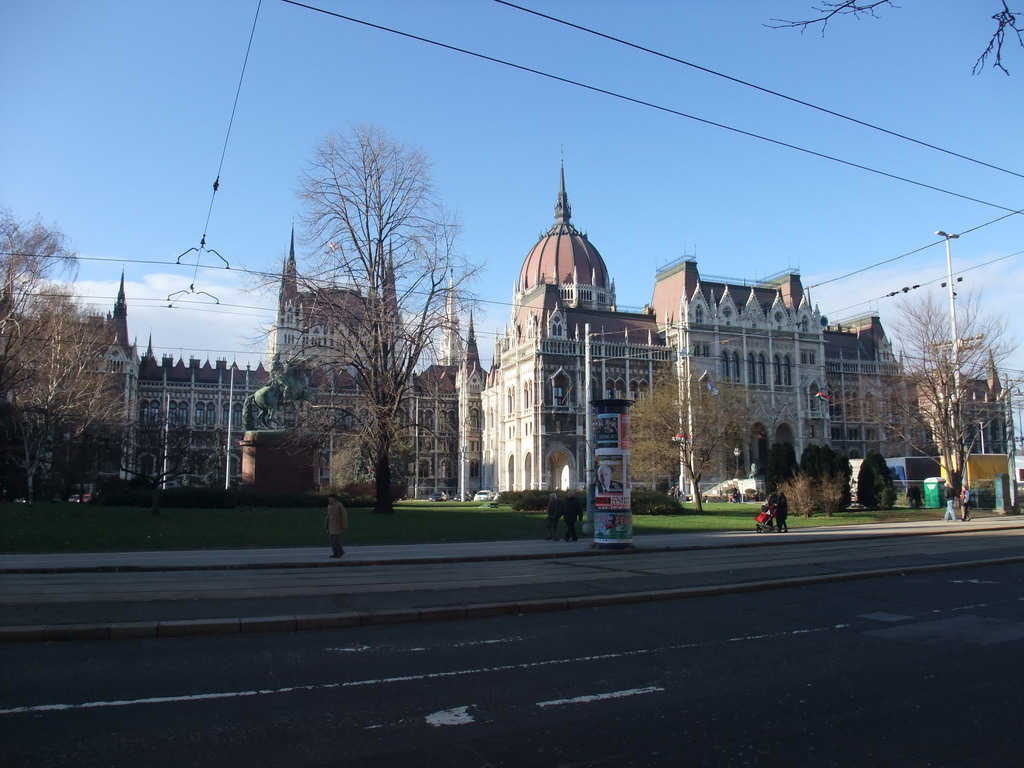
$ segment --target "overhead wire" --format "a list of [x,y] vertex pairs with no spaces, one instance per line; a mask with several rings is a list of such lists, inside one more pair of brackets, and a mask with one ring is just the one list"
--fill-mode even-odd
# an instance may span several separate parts
[[694,115],[638,98],[491,56],[361,19],[293,0],[280,0],[287,4],[427,44],[487,61],[621,100],[758,140],[908,184],[1015,214],[1020,212],[1016,209],[949,190],[804,147]]
[[1019,173],[906,135],[782,93],[750,82],[638,44],[547,14],[504,0],[492,0],[497,3],[616,43],[729,81],[764,93],[853,123],[969,162],[1024,179],[1024,173]]
[[219,299],[206,291],[196,290],[195,284],[204,251],[214,254],[223,262],[225,269],[230,269],[230,263],[217,251],[207,246],[207,236],[217,193],[220,187],[221,177],[236,112],[261,8],[262,0],[258,0],[251,30],[230,114],[225,137],[215,179],[212,185],[212,191],[206,219],[199,246],[190,248],[179,255],[177,260],[180,265],[182,258],[192,251],[196,251],[196,261],[192,282],[188,288],[168,295],[167,300],[172,307],[176,297],[191,294],[208,296],[219,304]]

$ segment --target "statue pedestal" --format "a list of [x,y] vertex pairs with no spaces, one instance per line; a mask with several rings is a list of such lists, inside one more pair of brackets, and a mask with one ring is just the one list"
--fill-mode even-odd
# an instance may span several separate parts
[[315,489],[319,484],[319,453],[313,441],[304,440],[298,435],[280,430],[254,430],[245,432],[239,444],[242,449],[242,484],[254,490],[272,492],[305,492]]

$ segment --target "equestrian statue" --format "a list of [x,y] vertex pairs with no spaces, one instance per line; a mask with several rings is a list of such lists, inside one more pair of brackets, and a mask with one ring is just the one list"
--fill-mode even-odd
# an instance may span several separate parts
[[310,399],[315,390],[310,383],[310,370],[303,361],[292,361],[276,370],[267,384],[244,399],[242,410],[243,425],[246,430],[255,430],[259,428],[272,429],[272,424],[277,425],[277,413],[288,402],[295,402]]

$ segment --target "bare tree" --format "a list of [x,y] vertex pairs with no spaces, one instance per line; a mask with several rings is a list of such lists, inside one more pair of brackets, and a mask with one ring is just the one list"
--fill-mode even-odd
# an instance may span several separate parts
[[32,341],[21,346],[18,355],[12,361],[19,375],[7,393],[12,405],[12,424],[21,448],[28,492],[27,499],[31,504],[35,478],[51,468],[53,451],[59,446],[76,441],[94,427],[107,425],[123,418],[123,402],[119,378],[105,371],[103,354],[110,341],[103,338],[96,321],[76,306],[69,296],[54,292],[38,296],[16,318],[19,334]]
[[196,449],[193,439],[194,433],[187,424],[170,423],[170,414],[147,416],[146,421],[136,429],[138,456],[122,463],[121,470],[143,482],[150,492],[150,510],[152,515],[160,515],[160,490],[172,482],[203,469],[205,456]]
[[[774,19],[767,26],[774,28],[795,28],[803,31],[819,24],[823,34],[829,22],[840,16],[850,16],[857,17],[866,16],[878,18],[876,11],[880,6],[899,7],[890,0],[821,0],[820,4],[811,7],[815,14],[813,18],[798,20]],[[1003,46],[1008,38],[1016,37],[1018,45],[1024,48],[1024,20],[1019,12],[1010,11],[1006,0],[999,0],[998,4],[1002,8],[990,17],[996,22],[996,29],[983,52],[976,61],[972,70],[974,74],[980,72],[991,57],[992,66],[1009,74],[1003,63]]]
[[1017,344],[1007,336],[1005,320],[995,315],[983,313],[979,297],[966,295],[956,301],[957,345],[953,344],[949,305],[932,294],[901,303],[893,327],[904,369],[904,377],[888,394],[888,426],[914,447],[927,455],[937,453],[951,483],[959,493],[965,466],[972,449],[972,428],[978,419],[971,411],[978,407],[977,392],[985,388],[996,367],[1014,351]]
[[1,210],[0,218],[0,278],[4,282],[0,286],[0,393],[14,389],[29,373],[23,368],[27,360],[23,354],[37,346],[39,340],[34,336],[35,330],[25,327],[25,318],[32,314],[32,307],[38,300],[38,295],[50,281],[62,277],[73,277],[77,264],[77,257],[67,244],[67,238],[57,229],[45,226],[39,221],[24,223],[17,221],[9,210]]
[[684,467],[697,511],[703,510],[700,483],[707,472],[726,468],[728,460],[726,448],[735,444],[741,434],[741,425],[746,423],[749,410],[744,389],[726,384],[716,385],[707,379],[680,384],[674,369],[669,369],[657,378],[650,392],[631,408],[632,462],[648,472],[652,466],[658,471],[678,472],[680,465]]
[[406,146],[377,127],[361,125],[344,134],[328,135],[318,146],[302,180],[302,196],[306,205],[305,221],[310,240],[317,245],[316,278],[301,281],[309,294],[315,297],[314,315],[337,329],[338,354],[321,358],[329,373],[349,377],[358,391],[359,407],[351,408],[359,423],[360,441],[368,450],[373,465],[377,494],[375,512],[394,512],[391,494],[392,455],[404,427],[403,414],[415,373],[445,322],[445,302],[449,288],[459,293],[473,276],[473,269],[454,251],[458,225],[439,202],[423,152]]

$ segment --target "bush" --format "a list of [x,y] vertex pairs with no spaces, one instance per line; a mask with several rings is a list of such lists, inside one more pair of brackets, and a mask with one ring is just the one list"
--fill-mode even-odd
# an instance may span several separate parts
[[[161,508],[184,508],[229,509],[237,507],[260,508],[289,508],[293,509],[327,507],[327,493],[265,493],[249,489],[233,490],[193,487],[176,487],[159,491],[159,504]],[[104,506],[127,507],[150,507],[152,500],[151,488],[126,487],[115,494],[102,493],[94,502]],[[339,498],[347,507],[372,507],[376,502],[372,495],[353,495],[337,492]]]
[[[510,506],[513,510],[521,512],[526,511],[546,511],[552,491],[540,490],[529,490],[525,491],[506,491],[499,494],[498,501],[502,504]],[[564,498],[564,494],[559,494],[559,498]],[[585,503],[580,505],[585,507]]]
[[631,492],[631,510],[634,515],[672,515],[679,514],[684,511],[677,500],[668,494],[657,491],[645,489],[638,489]]

